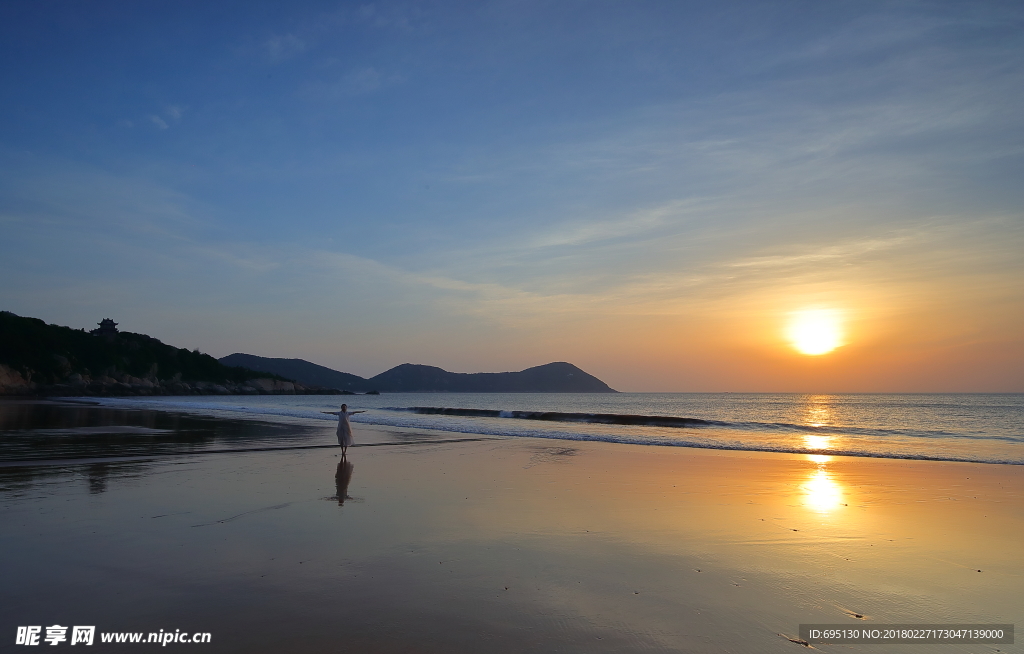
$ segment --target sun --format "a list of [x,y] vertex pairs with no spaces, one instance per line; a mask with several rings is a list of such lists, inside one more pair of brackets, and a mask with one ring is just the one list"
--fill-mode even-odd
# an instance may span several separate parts
[[797,351],[805,355],[814,356],[825,354],[832,351],[842,345],[842,330],[841,317],[838,311],[827,309],[807,309],[792,313],[787,329],[787,335],[790,342]]

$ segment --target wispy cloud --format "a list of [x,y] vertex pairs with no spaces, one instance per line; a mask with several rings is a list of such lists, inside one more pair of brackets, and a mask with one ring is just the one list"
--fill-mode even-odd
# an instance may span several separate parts
[[[171,124],[178,123],[182,117],[187,108],[179,105],[169,105],[159,114],[151,114],[147,116],[149,121],[160,130],[166,130],[170,128]],[[133,121],[123,120],[122,125],[129,128],[133,126]]]
[[529,247],[540,248],[548,248],[562,246],[578,246],[593,242],[630,240],[643,237],[652,230],[664,225],[669,221],[678,221],[693,213],[701,205],[697,199],[672,201],[657,207],[632,211],[622,218],[613,220],[597,220],[566,222],[537,235],[528,241]]
[[16,153],[0,159],[0,192],[7,200],[7,212],[15,205],[18,213],[28,216],[33,220],[85,231],[108,231],[126,234],[175,239],[177,234],[198,229],[206,222],[198,217],[214,215],[213,209],[183,193],[144,175],[117,174],[73,161],[54,159],[39,160]]
[[886,238],[855,239],[841,244],[815,245],[799,244],[796,249],[802,250],[797,253],[777,254],[762,256],[752,256],[724,263],[723,267],[748,270],[758,273],[818,265],[825,263],[832,265],[839,265],[853,261],[870,254],[877,255],[916,239],[906,233]]
[[291,33],[287,33],[282,35],[273,35],[263,42],[263,49],[267,57],[273,62],[279,62],[291,59],[303,53],[307,50],[308,46],[307,41]]
[[374,92],[386,86],[400,82],[402,78],[396,74],[387,75],[372,66],[355,70],[349,73],[342,78],[340,85],[348,94],[359,95]]
[[359,19],[378,28],[388,28],[409,31],[413,30],[425,20],[427,12],[415,3],[401,3],[377,1],[361,5],[356,12]]
[[322,100],[332,100],[344,97],[349,97],[369,95],[398,84],[404,81],[403,75],[392,72],[385,72],[374,66],[367,66],[353,69],[336,78],[311,82],[306,84],[302,91],[302,95],[309,99]]

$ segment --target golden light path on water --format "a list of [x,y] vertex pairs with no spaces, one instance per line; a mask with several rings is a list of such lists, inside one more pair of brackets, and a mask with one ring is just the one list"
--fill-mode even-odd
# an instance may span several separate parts
[[817,395],[809,398],[809,403],[804,410],[804,420],[809,426],[820,427],[830,423],[832,418],[829,403],[833,396],[825,395]]
[[[819,513],[829,513],[842,505],[843,494],[841,485],[830,475],[827,465],[832,459],[831,455],[811,454],[807,458],[817,466],[801,486],[804,505]],[[833,423],[829,402],[831,398],[826,395],[809,397],[804,413],[804,418],[807,426],[822,427]],[[804,434],[804,446],[809,450],[819,452],[831,449],[833,441],[828,435]]]

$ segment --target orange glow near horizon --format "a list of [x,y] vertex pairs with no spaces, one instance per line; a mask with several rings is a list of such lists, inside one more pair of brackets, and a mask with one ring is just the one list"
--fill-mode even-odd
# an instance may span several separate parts
[[837,311],[826,309],[806,309],[792,313],[786,331],[789,341],[794,349],[803,354],[810,356],[816,356],[828,353],[842,345],[843,332],[840,315]]

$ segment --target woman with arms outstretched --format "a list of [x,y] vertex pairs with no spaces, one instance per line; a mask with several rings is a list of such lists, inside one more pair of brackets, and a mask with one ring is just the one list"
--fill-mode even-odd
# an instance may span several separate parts
[[366,411],[347,411],[347,404],[342,404],[338,413],[339,419],[337,430],[338,441],[342,449],[342,455],[344,459],[347,454],[347,450],[354,442],[351,425],[349,421],[349,416]]

